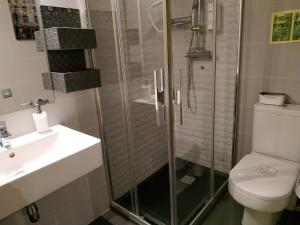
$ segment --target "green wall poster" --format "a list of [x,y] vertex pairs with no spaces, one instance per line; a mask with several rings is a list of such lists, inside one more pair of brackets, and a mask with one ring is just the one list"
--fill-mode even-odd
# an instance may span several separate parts
[[300,41],[300,9],[299,11],[295,11],[294,13],[293,22],[292,40],[293,41]]
[[271,29],[270,42],[273,44],[281,43],[294,42],[300,42],[300,10],[288,10],[290,11],[277,12],[272,14],[272,20]]
[[293,12],[289,11],[285,11],[287,12],[281,12],[273,13],[272,16],[272,24],[271,41],[272,43],[276,42],[279,43],[277,42],[283,43],[281,42],[286,42],[290,41],[291,37],[293,21]]

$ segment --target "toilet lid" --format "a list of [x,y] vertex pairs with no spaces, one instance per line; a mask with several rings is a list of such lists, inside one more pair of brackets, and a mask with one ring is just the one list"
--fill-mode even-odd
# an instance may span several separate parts
[[230,175],[230,183],[240,190],[258,198],[265,200],[278,200],[284,198],[289,197],[294,190],[297,178],[299,171],[298,164],[292,163],[287,161],[256,153],[251,154],[247,155],[231,170]]

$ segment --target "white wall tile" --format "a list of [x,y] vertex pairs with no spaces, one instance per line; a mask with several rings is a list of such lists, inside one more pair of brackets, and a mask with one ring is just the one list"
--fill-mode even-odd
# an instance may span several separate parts
[[[10,13],[8,7],[4,7],[4,3],[0,9],[0,64],[1,68],[0,79],[0,90],[8,88],[12,89],[13,97],[5,99],[0,95],[0,106],[1,104],[0,114],[7,112],[11,112],[20,109],[20,104],[26,102],[26,99],[35,100],[38,98],[43,98],[53,100],[53,93],[43,89],[41,73],[49,71],[46,63],[46,59],[44,53],[38,52],[37,53],[35,41],[30,40],[28,41],[20,41],[16,40]],[[6,2],[6,0],[1,0]]]
[[[41,218],[38,225],[64,225],[68,224],[77,225],[86,225],[104,212],[109,208],[108,192],[106,186],[107,181],[104,172],[104,166],[75,181],[39,200],[37,204],[40,210]],[[11,108],[16,103],[21,100],[20,96],[29,97],[36,97],[51,98],[44,95],[41,83],[40,73],[48,70],[43,53],[36,52],[34,41],[15,41],[13,33],[3,32],[0,31],[0,53],[1,68],[5,68],[3,64],[7,63],[6,71],[1,70],[0,89],[4,83],[14,83],[17,88],[15,102],[10,103]],[[59,123],[80,131],[99,137],[98,120],[94,95],[94,90],[86,90],[68,94],[55,92],[55,103],[46,105],[42,108],[48,113],[49,126],[54,125]],[[6,121],[9,131],[15,136],[22,135],[36,130],[32,118],[32,110],[24,110],[0,115],[0,120]],[[0,221],[0,225],[25,225],[30,224],[24,212],[20,211]],[[0,5],[0,28],[12,31],[12,27],[8,10],[7,5],[1,0]],[[56,1],[60,6],[78,8],[82,6],[82,1],[66,1]],[[3,79],[1,75],[4,74],[10,74],[9,79]],[[1,110],[5,104],[9,107],[9,102],[1,102]],[[41,4],[52,3],[56,2],[50,1],[43,0]],[[1,54],[6,51],[6,55]]]

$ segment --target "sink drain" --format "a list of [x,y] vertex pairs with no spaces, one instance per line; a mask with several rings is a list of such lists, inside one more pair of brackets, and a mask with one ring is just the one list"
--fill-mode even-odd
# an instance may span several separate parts
[[9,154],[9,156],[10,158],[14,158],[15,156],[15,152],[14,154],[13,152]]

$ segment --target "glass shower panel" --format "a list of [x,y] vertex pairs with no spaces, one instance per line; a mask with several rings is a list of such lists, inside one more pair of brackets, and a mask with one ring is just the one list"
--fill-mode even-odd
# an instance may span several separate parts
[[[127,118],[127,126],[129,131],[130,149],[132,157],[134,185],[135,189],[134,194],[136,214],[146,220],[154,222],[160,221],[164,224],[170,224],[170,199],[168,153],[168,142],[166,118],[166,109],[164,106],[165,84],[164,63],[164,43],[163,20],[163,2],[159,0],[123,0],[113,2],[118,10],[117,15],[118,36],[121,53],[120,57],[122,62],[122,81]],[[116,201],[124,205],[130,202],[132,195],[128,191]]]
[[175,116],[176,156],[176,183],[177,205],[177,225],[187,224],[205,205],[211,196],[212,168],[212,136],[213,122],[212,118],[213,106],[213,47],[213,31],[208,29],[209,23],[208,13],[209,7],[212,7],[212,2],[205,0],[172,0],[172,30],[174,87],[177,99],[176,98],[177,105],[174,106]]
[[[112,12],[107,9],[110,3],[105,5],[103,2],[95,7],[94,0],[87,1],[89,8],[89,14],[91,26],[96,32],[98,43],[102,43],[95,49],[94,56],[94,60],[98,67],[101,68],[101,77],[102,87],[100,88],[101,104],[102,117],[104,126],[105,144],[104,150],[106,154],[106,158],[110,180],[112,200],[117,202],[123,207],[134,213],[133,189],[132,184],[133,177],[131,173],[132,167],[129,148],[128,135],[123,97],[118,70],[117,64],[116,47],[115,43]],[[129,195],[129,199],[125,202],[122,202],[122,196],[127,195]]]
[[216,77],[215,100],[215,113],[214,136],[214,191],[216,192],[226,183],[232,164],[232,159],[234,135],[235,98],[238,55],[239,32],[240,0],[218,0],[217,14],[218,18],[216,48]]

